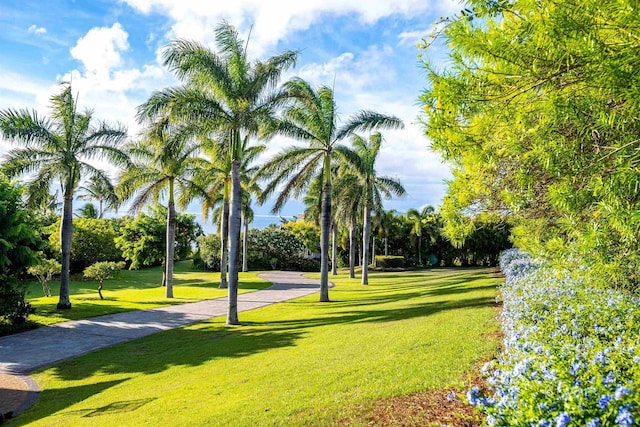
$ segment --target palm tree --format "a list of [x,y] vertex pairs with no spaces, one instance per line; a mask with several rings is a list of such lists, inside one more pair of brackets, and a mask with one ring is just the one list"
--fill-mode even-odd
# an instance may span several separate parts
[[304,80],[296,78],[284,85],[292,101],[285,112],[282,120],[275,125],[279,133],[307,142],[307,146],[293,146],[278,154],[260,169],[259,176],[271,179],[264,190],[262,200],[268,198],[282,183],[286,183],[275,203],[273,211],[278,212],[290,196],[298,197],[315,177],[321,177],[322,181],[321,248],[321,279],[320,302],[329,301],[328,288],[328,257],[330,228],[331,224],[332,159],[355,164],[359,162],[359,158],[353,151],[337,143],[358,131],[365,131],[381,127],[390,128],[398,128],[403,126],[402,121],[397,118],[370,111],[361,111],[353,115],[338,128],[337,123],[337,113],[333,90],[326,86],[322,86],[317,90]]
[[413,224],[412,232],[416,235],[417,239],[418,260],[418,264],[422,266],[421,249],[422,238],[423,224],[428,218],[430,214],[434,213],[435,209],[431,206],[426,206],[420,211],[414,208],[409,209],[406,214],[407,220]]
[[77,112],[77,101],[72,96],[71,85],[64,83],[62,91],[50,98],[52,114],[50,118],[42,117],[35,111],[7,109],[0,112],[0,132],[7,140],[23,143],[24,147],[9,151],[5,156],[3,171],[9,178],[33,174],[31,179],[26,183],[28,199],[34,203],[45,199],[53,183],[59,184],[63,197],[63,204],[60,234],[61,241],[62,263],[59,301],[57,305],[57,309],[71,309],[71,304],[69,297],[70,261],[73,226],[72,222],[74,194],[84,176],[98,176],[106,178],[105,173],[86,161],[103,157],[117,165],[127,164],[127,155],[117,147],[126,139],[126,130],[122,125],[111,126],[102,121],[96,126],[92,124],[93,113],[89,109],[81,113]]
[[[149,201],[158,202],[161,196],[166,194],[168,207],[167,216],[166,253],[165,262],[166,298],[173,298],[173,274],[176,222],[176,193],[185,194],[192,194],[197,191],[204,195],[204,189],[200,188],[193,178],[199,169],[204,166],[204,160],[197,156],[201,146],[194,141],[192,127],[181,125],[177,125],[165,118],[151,124],[145,130],[143,140],[129,144],[128,151],[133,161],[133,165],[122,172],[117,190],[123,201],[135,195],[131,207],[132,213],[138,213]],[[186,204],[185,199],[177,200],[182,207]]]
[[360,199],[363,193],[363,189],[362,182],[359,177],[348,171],[344,172],[344,167],[337,179],[334,187],[334,191],[337,201],[335,213],[336,220],[343,223],[348,228],[349,246],[349,278],[355,278],[356,249],[355,240],[356,231],[358,224],[358,218],[362,210],[362,206]]
[[99,218],[98,213],[98,211],[93,203],[87,203],[79,209],[77,216],[80,218],[91,219],[95,219]]
[[382,136],[378,131],[369,137],[369,139],[365,139],[358,135],[353,134],[353,146],[356,153],[360,156],[362,168],[357,172],[363,183],[363,192],[361,198],[363,205],[363,235],[362,284],[367,286],[368,280],[369,246],[371,235],[371,217],[372,211],[379,215],[383,212],[382,199],[389,199],[394,196],[403,196],[407,193],[397,178],[377,176],[375,164],[378,157],[383,140]]
[[85,193],[77,197],[81,200],[94,200],[98,202],[97,218],[102,218],[106,210],[111,209],[117,210],[120,204],[120,201],[117,196],[113,185],[108,177],[96,176],[91,178],[87,184],[77,188]]
[[386,257],[389,253],[389,235],[392,228],[393,228],[396,221],[396,211],[392,209],[391,210],[385,211],[380,215],[378,217],[377,225],[382,236],[384,240],[384,254]]
[[296,63],[298,52],[288,51],[263,61],[248,62],[246,49],[235,28],[223,21],[216,29],[217,53],[196,42],[181,39],[170,42],[163,54],[164,62],[185,85],[177,88],[169,88],[153,93],[151,97],[138,111],[140,117],[153,117],[167,112],[188,122],[197,123],[206,128],[226,132],[230,146],[231,164],[231,203],[229,219],[229,301],[227,324],[238,324],[237,306],[238,276],[238,252],[240,235],[242,198],[240,180],[243,160],[242,143],[245,137],[257,135],[261,127],[272,119],[274,112],[286,99],[285,94],[275,89],[283,72]]

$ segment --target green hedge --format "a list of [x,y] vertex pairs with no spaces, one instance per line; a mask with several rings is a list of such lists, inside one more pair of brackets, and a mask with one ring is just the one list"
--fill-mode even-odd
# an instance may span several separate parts
[[405,261],[404,257],[400,256],[375,256],[375,264],[376,268],[384,269],[387,268],[403,268],[405,265]]

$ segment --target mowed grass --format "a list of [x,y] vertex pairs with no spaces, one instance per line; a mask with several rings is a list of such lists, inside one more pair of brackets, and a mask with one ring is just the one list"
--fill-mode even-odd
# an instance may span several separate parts
[[239,314],[243,327],[226,327],[221,317],[88,354],[33,375],[42,391],[35,406],[8,425],[85,426],[128,426],[151,425],[192,426],[279,426],[335,425],[347,415],[366,410],[377,399],[459,384],[470,369],[496,352],[497,311],[495,302],[497,279],[487,270],[436,270],[432,272],[371,273],[369,287],[342,275],[330,278],[337,284],[330,292],[332,303],[318,303],[318,294]]
[[[45,325],[127,311],[147,309],[175,304],[179,304],[226,296],[228,291],[219,287],[220,273],[195,270],[192,265],[192,261],[182,261],[175,264],[173,299],[165,299],[165,288],[161,286],[162,280],[162,271],[159,266],[135,271],[123,270],[117,278],[106,281],[102,292],[105,299],[101,301],[97,291],[98,281],[71,280],[70,287],[71,310],[56,310],[59,292],[59,281],[52,281],[49,285],[52,291],[52,297],[44,297],[41,285],[37,282],[29,283],[27,298],[36,309],[36,313],[28,318],[39,325]],[[257,277],[257,273],[239,273],[239,294],[269,287],[270,283]]]

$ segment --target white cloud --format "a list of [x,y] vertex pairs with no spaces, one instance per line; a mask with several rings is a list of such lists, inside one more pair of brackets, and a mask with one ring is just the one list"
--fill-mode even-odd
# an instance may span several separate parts
[[46,28],[42,27],[39,27],[34,24],[28,28],[28,32],[34,34],[39,35],[46,34],[47,32]]
[[293,32],[306,29],[327,14],[333,14],[341,16],[352,14],[362,23],[372,24],[383,18],[396,14],[411,17],[421,13],[430,12],[448,14],[453,10],[460,10],[459,2],[455,0],[396,0],[392,2],[387,0],[371,0],[364,2],[360,0],[277,0],[273,1],[255,0],[248,0],[204,2],[200,0],[182,0],[178,2],[171,0],[120,0],[141,12],[147,14],[153,11],[167,15],[173,22],[169,38],[184,38],[200,40],[209,43],[214,39],[213,29],[224,18],[246,34],[253,25],[251,49],[253,57],[260,56]]
[[128,34],[119,23],[115,23],[112,27],[100,27],[89,30],[87,34],[79,39],[77,43],[70,51],[72,57],[82,62],[87,72],[104,75],[109,73],[113,68],[118,67],[122,64],[121,52],[127,51],[129,47],[128,38]]

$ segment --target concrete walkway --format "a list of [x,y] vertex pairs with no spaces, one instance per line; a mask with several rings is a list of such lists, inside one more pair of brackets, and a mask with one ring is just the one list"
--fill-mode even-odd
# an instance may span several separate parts
[[[34,370],[110,346],[215,317],[226,315],[228,297],[139,311],[127,312],[56,324],[21,333],[0,338],[0,416],[12,412],[13,417],[32,404],[37,393],[36,384],[25,375]],[[258,276],[273,283],[271,287],[257,291],[238,295],[238,312],[250,310],[308,295],[319,291],[319,281],[305,278],[299,272],[267,272]]]

